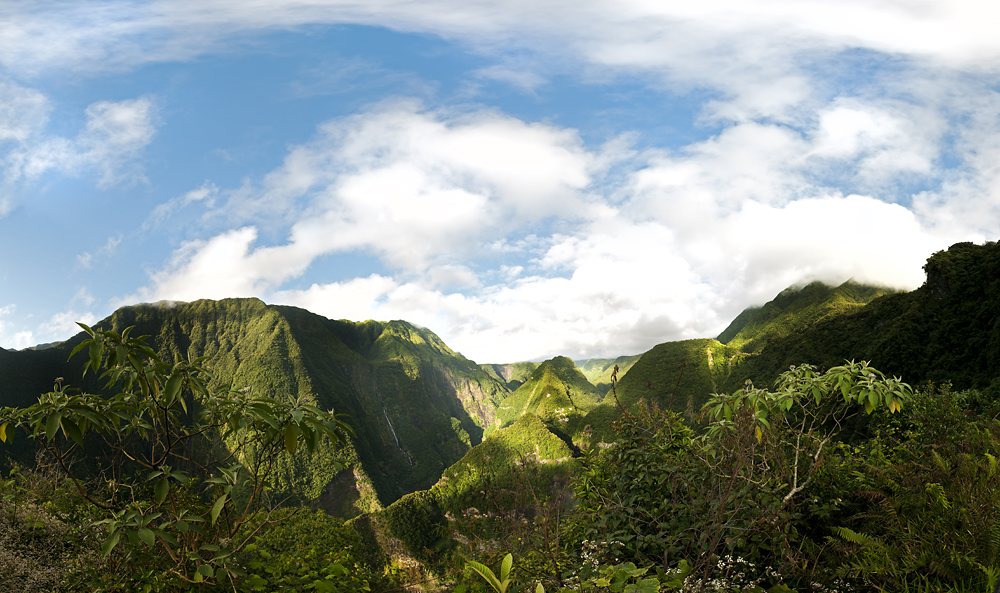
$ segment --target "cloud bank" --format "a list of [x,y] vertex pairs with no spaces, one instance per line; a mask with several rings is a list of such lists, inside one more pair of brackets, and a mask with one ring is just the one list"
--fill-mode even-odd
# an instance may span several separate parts
[[[742,123],[678,152],[635,151],[619,142],[593,149],[584,146],[575,130],[525,122],[488,110],[457,112],[428,109],[406,100],[322,124],[311,142],[290,148],[283,164],[253,185],[219,192],[225,199],[203,213],[206,218],[226,216],[242,226],[181,246],[147,286],[121,302],[259,296],[268,301],[297,305],[333,318],[404,318],[438,330],[456,348],[479,360],[500,361],[565,354],[583,356],[642,351],[661,341],[716,335],[745,305],[764,302],[792,283],[816,280],[838,283],[848,279],[910,289],[922,283],[921,264],[932,251],[948,246],[953,229],[937,229],[938,207],[922,197],[923,212],[869,195],[847,194],[817,181],[838,173],[851,179],[882,158],[893,166],[873,168],[885,179],[914,170],[929,175],[929,142],[914,141],[913,122],[877,105],[832,105],[805,133],[780,124]],[[376,255],[392,272],[290,289],[286,286],[322,257],[359,251]],[[260,245],[260,230],[249,221],[287,219],[289,231],[275,245]],[[853,126],[831,125],[831,118],[857,122]]]

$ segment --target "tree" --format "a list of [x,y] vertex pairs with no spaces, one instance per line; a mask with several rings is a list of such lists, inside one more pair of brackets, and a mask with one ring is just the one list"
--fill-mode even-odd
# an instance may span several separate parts
[[[146,342],[147,336],[131,337],[131,327],[121,332],[101,331],[79,324],[91,336],[75,347],[70,357],[85,349],[89,355],[83,373],[99,373],[109,395],[86,393],[63,385],[61,379],[30,408],[0,408],[0,440],[5,442],[22,427],[65,471],[81,494],[104,515],[94,524],[102,526],[106,534],[100,550],[104,563],[97,578],[105,589],[151,590],[195,584],[233,583],[242,573],[231,558],[254,536],[240,529],[251,521],[264,526],[257,515],[273,508],[268,495],[268,479],[279,453],[294,453],[301,441],[311,453],[326,438],[343,443],[352,430],[344,421],[345,415],[319,409],[311,400],[301,397],[293,401],[255,394],[252,389],[219,384],[205,366],[205,357],[164,362]],[[96,488],[74,470],[73,460],[99,450]]]
[[639,407],[616,423],[619,443],[588,455],[582,472],[575,485],[579,519],[586,529],[586,536],[622,559],[644,566],[661,563],[664,572],[684,560],[690,562],[691,578],[705,583],[714,578],[726,579],[738,591],[787,577],[800,577],[809,562],[822,553],[805,535],[807,520],[795,499],[812,483],[830,443],[846,430],[846,422],[862,413],[885,409],[897,413],[910,396],[910,387],[897,378],[888,378],[864,362],[849,362],[821,373],[811,365],[794,366],[779,377],[773,391],[754,387],[751,383],[732,394],[715,394],[702,409],[710,423],[699,436],[676,413]]
[[730,395],[715,394],[702,408],[712,420],[705,437],[710,449],[728,432],[737,431],[737,418],[743,413],[758,443],[762,441],[766,432],[772,436],[775,446],[790,452],[791,461],[787,492],[782,499],[783,505],[808,486],[825,447],[843,431],[847,421],[859,414],[862,409],[868,414],[879,408],[887,409],[891,413],[901,411],[904,402],[912,396],[912,389],[898,377],[889,378],[866,362],[850,361],[821,373],[814,365],[805,364],[794,366],[779,376],[774,392],[754,387],[748,380],[746,386]]

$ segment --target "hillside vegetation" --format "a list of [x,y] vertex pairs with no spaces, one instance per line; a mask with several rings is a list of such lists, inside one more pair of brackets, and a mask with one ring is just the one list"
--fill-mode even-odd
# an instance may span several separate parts
[[628,356],[621,356],[614,359],[602,358],[594,358],[574,361],[586,378],[603,394],[611,389],[612,381],[612,375],[616,366],[618,367],[617,378],[623,377],[630,368],[640,359],[642,355],[632,355]]
[[850,308],[840,315],[822,318],[792,334],[769,340],[767,347],[738,367],[728,385],[738,385],[748,378],[758,382],[766,381],[790,365],[806,361],[828,368],[849,359],[868,360],[887,373],[904,376],[913,383],[928,381],[939,383],[949,382],[957,389],[975,388],[988,389],[1000,376],[1000,246],[993,242],[982,245],[960,243],[932,255],[925,264],[926,280],[922,286],[911,292],[888,294],[873,300],[866,306]]
[[[447,347],[432,331],[403,322],[356,322],[330,320],[297,308],[269,306],[256,299],[231,299],[177,304],[139,305],[120,309],[96,327],[121,331],[134,325],[134,335],[150,335],[160,356],[171,361],[175,355],[208,357],[218,382],[251,387],[257,392],[286,398],[313,397],[323,407],[351,415],[355,424],[363,425],[346,450],[283,457],[275,480],[278,491],[299,492],[311,500],[320,497],[333,480],[334,457],[352,464],[359,475],[368,499],[360,500],[358,510],[391,503],[405,493],[434,485],[442,471],[460,458],[496,424],[495,405],[508,393],[505,386]],[[80,366],[63,363],[79,337],[51,349],[2,354],[0,368],[9,379],[0,388],[0,402],[27,403],[51,388],[54,372],[76,385]]]

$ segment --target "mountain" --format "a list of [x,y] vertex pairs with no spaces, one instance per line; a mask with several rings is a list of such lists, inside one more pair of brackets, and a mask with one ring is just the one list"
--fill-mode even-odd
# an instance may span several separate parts
[[[1000,391],[1000,246],[960,243],[930,257],[925,266],[927,281],[916,291],[901,292],[849,282],[835,287],[816,283],[787,289],[770,302],[743,312],[719,337],[663,343],[638,356],[577,361],[560,356],[541,363],[479,365],[453,351],[431,331],[403,321],[388,322],[332,320],[295,307],[270,306],[254,299],[147,304],[122,308],[96,326],[118,330],[135,325],[134,335],[147,334],[162,357],[207,355],[218,382],[246,385],[268,395],[312,398],[325,407],[349,414],[358,435],[344,451],[325,450],[282,460],[275,483],[278,490],[299,491],[342,516],[385,507],[408,493],[429,489],[453,465],[495,433],[525,449],[557,439],[571,453],[614,440],[611,423],[641,400],[677,410],[693,421],[712,392],[732,392],[749,380],[766,385],[790,365],[806,362],[826,368],[847,359],[870,360],[875,367],[915,384],[925,380]],[[68,353],[85,335],[49,347],[20,351],[0,350],[0,405],[27,406],[62,377],[70,385],[97,391],[93,377],[79,379],[83,359],[67,362]],[[0,454],[30,463],[33,458],[24,438],[0,447]],[[332,460],[348,461],[350,468],[334,476]],[[619,367],[615,390],[608,391],[613,366]]]
[[514,391],[524,383],[531,374],[542,363],[532,362],[520,362],[509,364],[484,364],[480,366],[485,372],[499,381],[503,381],[510,391]]
[[597,406],[602,396],[586,378],[574,362],[566,357],[556,357],[540,364],[517,390],[502,402],[497,412],[501,427],[509,426],[526,414],[533,414],[546,423],[550,430],[571,445],[575,441],[582,445],[582,432],[585,427],[584,416]]
[[[480,444],[474,447],[458,462],[447,469],[432,489],[442,509],[456,513],[471,507],[497,512],[523,505],[525,494],[524,487],[529,481],[534,484],[550,484],[554,475],[568,475],[573,452],[567,444],[550,430],[545,422],[533,413],[527,413],[509,426],[493,432]],[[531,464],[538,464],[544,469],[542,477],[528,475]]]
[[768,381],[790,365],[806,362],[829,368],[850,359],[869,360],[876,368],[915,384],[925,381],[951,382],[955,389],[1000,387],[997,381],[1000,376],[1000,245],[990,242],[983,245],[959,243],[932,255],[925,264],[926,281],[915,291],[882,295],[865,306],[837,317],[819,320],[802,331],[769,341],[765,348],[739,365],[733,376],[734,380]]
[[778,339],[800,332],[817,323],[859,310],[876,298],[896,292],[892,289],[858,284],[850,280],[836,287],[819,282],[814,282],[804,286],[788,288],[762,307],[752,307],[743,311],[717,338],[721,343],[738,348],[743,352],[752,353],[761,351],[771,340]]
[[804,286],[787,288],[765,305],[746,309],[715,339],[697,339],[659,344],[633,362],[616,387],[616,395],[623,406],[630,407],[642,400],[683,413],[690,420],[695,420],[702,406],[711,394],[739,389],[747,377],[766,384],[777,376],[788,365],[811,361],[805,357],[785,365],[761,364],[787,338],[793,338],[824,324],[835,326],[851,315],[864,310],[872,303],[896,292],[888,288],[864,285],[849,281],[835,287],[816,282]]
[[[156,350],[167,360],[175,355],[208,356],[218,384],[235,383],[275,397],[310,397],[326,408],[349,414],[357,436],[345,451],[321,450],[309,457],[304,453],[282,460],[276,480],[279,490],[304,490],[311,499],[340,486],[330,469],[335,457],[352,463],[351,473],[359,508],[389,504],[407,492],[428,488],[437,481],[444,469],[459,459],[498,423],[494,408],[509,392],[504,384],[489,376],[475,363],[450,350],[432,331],[401,321],[359,323],[328,319],[298,308],[266,305],[257,299],[230,299],[179,304],[147,304],[122,308],[96,327],[119,331],[134,325],[133,335],[149,335]],[[39,393],[50,390],[55,376],[64,376],[71,385],[80,385],[79,371],[82,360],[64,363],[72,347],[84,338],[82,334],[55,347],[43,350],[0,353],[0,370],[6,379],[0,387],[0,404],[24,406],[34,402]]]
[[603,394],[610,390],[612,382],[611,378],[616,366],[618,366],[617,379],[621,379],[630,368],[640,359],[642,355],[634,355],[630,356],[621,356],[615,359],[605,358],[594,358],[574,361],[588,380]]
[[711,394],[718,391],[730,372],[731,362],[738,351],[713,339],[693,339],[660,344],[642,355],[619,381],[614,394],[622,405],[628,408],[642,400],[683,413],[692,420]]

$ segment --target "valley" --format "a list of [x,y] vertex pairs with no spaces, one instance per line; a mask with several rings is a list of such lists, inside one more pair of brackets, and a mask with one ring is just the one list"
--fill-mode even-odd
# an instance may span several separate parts
[[[983,414],[984,434],[998,434],[994,416],[1000,389],[1000,246],[961,244],[933,255],[926,264],[927,282],[909,293],[849,282],[836,286],[813,283],[785,290],[768,303],[742,312],[719,337],[661,343],[643,354],[576,361],[560,356],[537,362],[479,363],[454,351],[430,330],[404,321],[335,321],[295,307],[268,305],[256,299],[143,304],[123,308],[94,326],[94,330],[146,335],[159,358],[169,360],[205,357],[214,389],[230,385],[279,399],[311,402],[323,410],[346,414],[354,435],[342,446],[325,443],[314,450],[286,450],[277,455],[269,489],[282,504],[317,509],[353,528],[386,566],[406,567],[408,577],[442,586],[450,577],[448,559],[472,553],[497,554],[510,537],[539,537],[573,511],[573,486],[606,448],[622,447],[623,425],[638,426],[654,417],[696,432],[711,423],[704,410],[715,394],[734,394],[751,384],[765,388],[793,365],[813,364],[820,373],[849,361],[863,361],[938,398],[963,392],[969,414]],[[107,391],[103,384],[79,372],[84,357],[70,359],[70,352],[88,336],[82,333],[64,342],[21,351],[0,350],[0,405],[23,409],[56,384],[66,383],[97,394]],[[897,438],[914,427],[860,416],[845,424],[839,442],[866,452],[873,425]],[[4,472],[33,466],[39,452],[23,433],[0,446]],[[985,435],[975,455],[1000,457]],[[530,519],[541,532],[516,531]],[[88,440],[86,454],[101,455],[99,446]],[[560,545],[544,540],[550,553]]]

